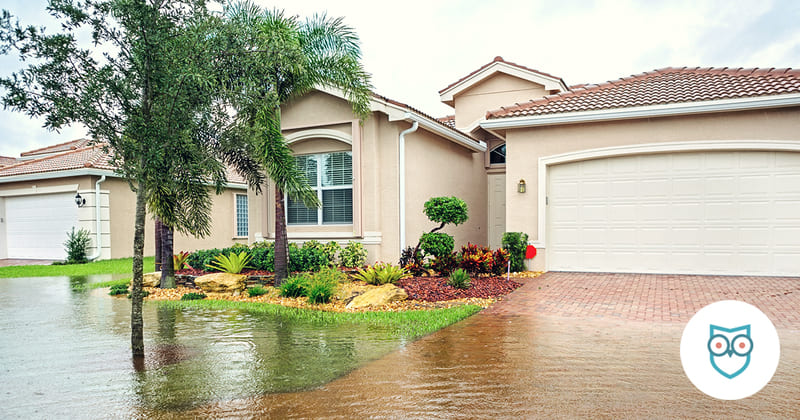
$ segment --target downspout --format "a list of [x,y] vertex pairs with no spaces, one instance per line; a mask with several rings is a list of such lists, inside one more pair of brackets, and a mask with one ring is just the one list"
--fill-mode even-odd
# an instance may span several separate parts
[[402,131],[399,135],[399,208],[399,222],[400,234],[399,236],[400,252],[404,251],[406,240],[406,234],[405,205],[406,201],[405,186],[405,135],[415,132],[418,128],[418,122],[414,121],[409,129]]
[[106,180],[106,175],[102,175],[100,179],[96,181],[95,188],[95,199],[96,221],[96,239],[97,249],[96,253],[88,258],[89,261],[93,261],[100,257],[102,249],[102,244],[101,240],[102,236],[101,230],[102,226],[101,221],[101,205],[100,188],[100,184]]

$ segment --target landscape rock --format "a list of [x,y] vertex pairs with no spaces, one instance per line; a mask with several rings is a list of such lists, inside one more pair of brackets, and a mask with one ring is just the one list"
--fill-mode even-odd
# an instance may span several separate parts
[[213,273],[198,277],[194,279],[195,286],[206,292],[213,293],[240,293],[245,290],[247,276],[242,274],[218,273]]
[[381,306],[391,302],[407,300],[408,296],[404,290],[392,284],[386,284],[379,287],[369,289],[369,290],[355,297],[346,306],[347,309],[356,309],[371,306]]
[[369,288],[367,285],[351,283],[346,283],[340,285],[337,289],[334,299],[344,302],[345,304],[349,304],[355,297],[361,295],[366,292]]
[[161,279],[161,271],[154,272],[148,273],[143,274],[143,287],[159,287]]

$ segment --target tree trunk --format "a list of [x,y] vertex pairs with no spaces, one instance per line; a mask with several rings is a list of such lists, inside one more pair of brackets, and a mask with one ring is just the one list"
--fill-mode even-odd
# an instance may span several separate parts
[[162,258],[161,277],[160,288],[175,288],[176,284],[174,270],[173,256],[174,252],[174,228],[162,223],[161,240],[161,254]]
[[282,190],[276,186],[275,193],[275,257],[274,261],[275,279],[275,286],[279,286],[288,276],[288,242],[284,206],[284,196]]
[[162,241],[161,234],[162,224],[159,218],[156,217],[155,220],[154,239],[155,237],[155,271],[161,271],[161,264],[162,260],[161,255],[161,246],[162,248],[161,239]]
[[132,354],[134,358],[144,358],[143,330],[142,303],[143,297],[143,253],[145,237],[145,231],[146,199],[143,186],[137,185],[136,200],[135,225],[133,255],[133,274],[131,290],[131,338]]

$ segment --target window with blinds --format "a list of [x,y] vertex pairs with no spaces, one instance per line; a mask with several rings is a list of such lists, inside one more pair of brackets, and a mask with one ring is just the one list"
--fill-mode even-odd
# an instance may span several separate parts
[[286,206],[287,216],[287,223],[293,225],[352,224],[353,216],[352,190],[353,186],[352,152],[336,152],[332,153],[297,156],[296,161],[300,169],[306,176],[311,186],[316,192],[323,207],[316,209],[309,209],[300,201],[295,201],[288,197]]
[[236,232],[236,236],[243,237],[247,237],[249,233],[248,226],[248,199],[247,195],[239,194],[235,194],[235,202]]

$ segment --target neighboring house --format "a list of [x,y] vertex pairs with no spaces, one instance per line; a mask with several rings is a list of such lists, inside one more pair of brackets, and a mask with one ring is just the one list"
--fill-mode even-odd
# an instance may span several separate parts
[[[0,258],[64,259],[66,255],[63,244],[72,227],[88,229],[91,233],[90,256],[98,255],[97,233],[100,232],[100,259],[130,257],[133,252],[135,197],[127,182],[116,174],[109,162],[109,157],[100,146],[90,146],[88,140],[81,139],[23,153],[10,165],[0,167]],[[229,183],[224,193],[213,197],[213,226],[211,236],[201,239],[187,237],[176,232],[174,250],[179,251],[228,246],[233,242],[246,242],[248,234],[247,218],[248,206],[246,186],[242,178],[229,172]],[[153,220],[147,217],[145,255],[154,255]],[[75,203],[79,193],[81,206]]]
[[[469,222],[446,228],[460,246],[468,241],[498,247],[503,231],[524,231],[540,252],[528,267],[539,270],[717,274],[800,275],[800,70],[780,69],[667,68],[597,85],[567,86],[561,78],[497,58],[438,92],[442,101],[454,108],[454,115],[436,119],[403,104],[377,95],[372,98],[370,117],[361,125],[340,93],[322,88],[290,103],[282,108],[284,134],[323,200],[323,209],[309,210],[290,200],[287,205],[289,239],[299,241],[311,239],[364,242],[372,261],[397,261],[402,247],[415,245],[420,235],[435,226],[422,213],[423,203],[433,196],[457,196],[469,203]],[[274,190],[263,196],[250,195],[251,241],[274,236]]]

